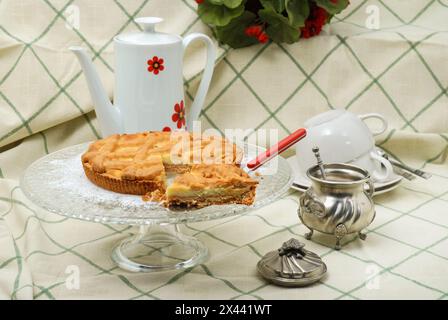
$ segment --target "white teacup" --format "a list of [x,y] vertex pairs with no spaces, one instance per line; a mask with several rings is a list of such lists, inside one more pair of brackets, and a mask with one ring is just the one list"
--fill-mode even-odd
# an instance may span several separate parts
[[[304,176],[308,169],[316,164],[316,160],[311,148],[318,145],[323,163],[351,163],[368,170],[374,181],[379,182],[384,181],[391,177],[393,170],[392,166],[388,160],[380,156],[375,148],[375,142],[373,136],[383,133],[387,128],[387,122],[383,116],[375,113],[371,113],[358,116],[350,112],[343,110],[333,110],[318,115],[308,120],[305,124],[307,131],[307,137],[296,145],[296,156],[301,172]],[[382,121],[382,127],[377,131],[371,131],[363,120],[370,118],[376,118]]]

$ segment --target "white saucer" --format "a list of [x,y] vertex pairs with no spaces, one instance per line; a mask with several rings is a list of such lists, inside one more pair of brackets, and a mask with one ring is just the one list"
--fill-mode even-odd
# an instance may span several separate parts
[[[295,156],[290,156],[287,160],[292,168],[295,175],[294,181],[291,187],[292,188],[299,191],[305,191],[311,186],[311,181],[301,173],[297,162]],[[396,175],[395,173],[386,181],[378,182],[374,182],[375,192],[374,190],[374,195],[377,195],[388,192],[398,187],[403,178],[402,176]]]

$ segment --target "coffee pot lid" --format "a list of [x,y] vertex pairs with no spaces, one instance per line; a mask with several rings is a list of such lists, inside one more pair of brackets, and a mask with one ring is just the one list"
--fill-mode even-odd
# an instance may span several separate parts
[[115,37],[116,41],[128,44],[141,45],[151,45],[170,44],[178,42],[182,40],[180,36],[155,31],[156,24],[163,22],[163,19],[158,17],[141,17],[134,20],[142,27],[143,31],[132,32],[120,34]]
[[277,250],[269,252],[261,259],[257,265],[259,273],[267,280],[275,284],[292,287],[309,285],[319,280],[325,275],[327,268],[325,264],[318,255],[303,248],[305,245],[296,239],[292,238],[283,243],[282,247]]

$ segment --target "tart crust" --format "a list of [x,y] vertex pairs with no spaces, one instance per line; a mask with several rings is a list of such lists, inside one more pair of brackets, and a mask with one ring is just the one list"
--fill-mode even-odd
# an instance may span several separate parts
[[86,175],[89,180],[96,185],[102,188],[115,192],[124,194],[143,195],[150,193],[156,190],[165,191],[165,181],[147,181],[143,180],[139,181],[131,180],[127,180],[115,178],[104,174],[100,174],[96,172],[87,164],[83,163],[83,168]]
[[171,208],[200,208],[212,205],[233,204],[241,204],[249,206],[253,204],[255,198],[255,194],[256,188],[254,187],[242,195],[238,197],[232,196],[224,196],[226,195],[215,197],[205,197],[201,196],[188,198],[177,197],[173,197],[169,199],[167,204]]

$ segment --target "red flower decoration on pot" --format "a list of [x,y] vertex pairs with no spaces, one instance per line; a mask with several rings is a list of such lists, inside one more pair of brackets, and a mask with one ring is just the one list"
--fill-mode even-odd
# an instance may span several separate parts
[[177,123],[177,128],[180,129],[186,124],[185,113],[184,103],[183,100],[179,103],[176,103],[174,107],[174,109],[175,113],[172,116],[172,121],[176,123]]
[[164,70],[164,59],[154,56],[153,58],[148,60],[147,62],[149,66],[148,65],[148,70],[149,72],[153,72],[155,75],[159,74],[159,72]]

